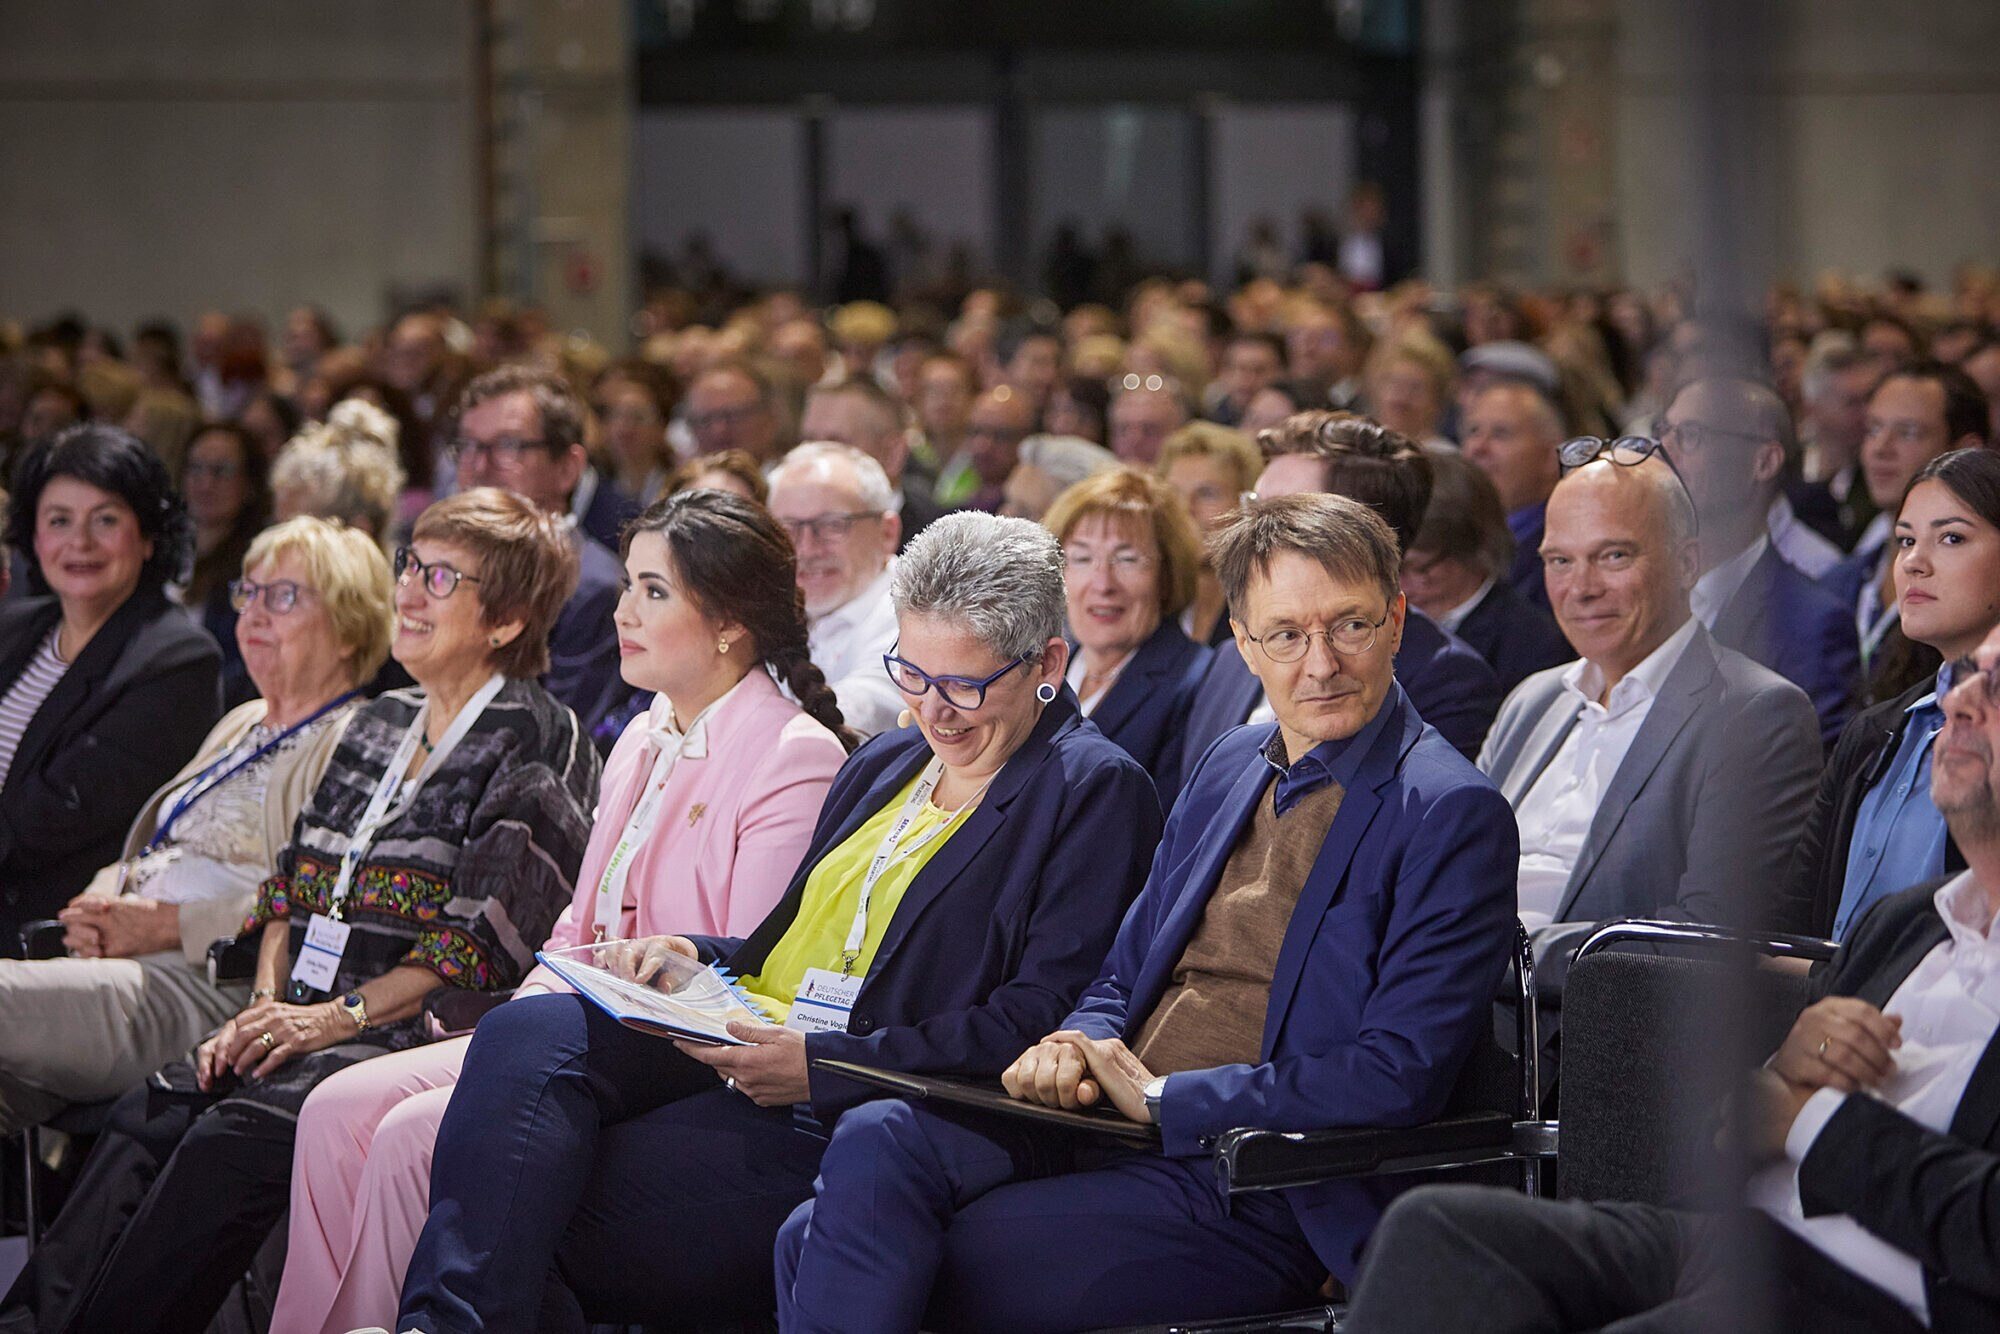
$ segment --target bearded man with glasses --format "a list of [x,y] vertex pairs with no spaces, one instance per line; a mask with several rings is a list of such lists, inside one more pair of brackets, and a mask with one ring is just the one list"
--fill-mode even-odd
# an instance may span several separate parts
[[796,552],[798,581],[805,603],[811,656],[833,689],[847,724],[865,737],[896,728],[904,703],[881,671],[881,658],[896,642],[897,624],[890,594],[890,569],[901,536],[901,516],[896,512],[893,487],[878,461],[854,447],[828,442],[814,442],[797,446],[771,474],[770,510],[791,537]]
[[1521,834],[1518,913],[1534,937],[1542,993],[1559,994],[1572,945],[1603,919],[1632,916],[1749,926],[1765,922],[1810,808],[1821,763],[1819,727],[1810,702],[1798,687],[1715,640],[1689,606],[1701,570],[1694,497],[1670,453],[1648,438],[1585,439],[1561,446],[1563,476],[1550,497],[1540,551],[1555,618],[1581,660],[1530,676],[1508,696],[1478,762],[1513,805]]

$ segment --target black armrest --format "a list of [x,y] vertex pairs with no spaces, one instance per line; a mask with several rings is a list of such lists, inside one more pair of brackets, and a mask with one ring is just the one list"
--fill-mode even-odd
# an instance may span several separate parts
[[1249,1128],[1232,1129],[1219,1137],[1213,1154],[1224,1189],[1230,1192],[1281,1189],[1327,1180],[1499,1160],[1512,1155],[1516,1125],[1510,1116],[1494,1110],[1448,1116],[1422,1126],[1389,1129],[1347,1128],[1308,1132],[1281,1132]]
[[255,978],[260,936],[238,936],[215,940],[208,948],[208,965],[209,977],[212,984],[247,981]]
[[448,985],[431,992],[423,1003],[423,1011],[445,1035],[468,1034],[486,1013],[512,997],[513,991],[474,991]]
[[32,960],[65,957],[68,952],[63,942],[66,929],[61,922],[51,919],[45,919],[26,923],[20,929],[20,939],[23,959]]

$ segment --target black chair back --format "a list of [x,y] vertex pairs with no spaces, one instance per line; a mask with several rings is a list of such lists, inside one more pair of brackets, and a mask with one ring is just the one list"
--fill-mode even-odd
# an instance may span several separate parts
[[1805,976],[1752,965],[1749,956],[1723,961],[1607,951],[1579,957],[1569,973],[1564,1004],[1561,1140],[1557,1194],[1583,1200],[1628,1200],[1685,1207],[1714,1207],[1736,1197],[1725,1160],[1714,1144],[1723,1103],[1747,1071],[1775,1050],[1806,1001]]

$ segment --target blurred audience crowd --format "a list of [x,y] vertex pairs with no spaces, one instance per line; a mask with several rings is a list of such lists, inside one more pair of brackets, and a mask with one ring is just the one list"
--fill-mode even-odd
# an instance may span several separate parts
[[[1328,262],[1246,264],[1233,291],[1164,276],[1062,307],[1000,285],[815,309],[797,291],[655,290],[618,347],[559,329],[533,306],[432,304],[349,330],[315,307],[109,329],[80,316],[0,329],[0,481],[9,493],[0,685],[0,1131],[112,1102],[63,1212],[0,1310],[0,1328],[505,1328],[540,1308],[539,1327],[778,1314],[785,1329],[910,1327],[946,1307],[1004,1324],[1047,1261],[1024,1220],[1043,1207],[1119,1218],[1150,1191],[1210,1191],[1199,1144],[1233,1125],[1405,1124],[1434,1116],[1494,1007],[1520,922],[1544,1003],[1559,1009],[1571,949],[1597,922],[1635,916],[1863,939],[1940,878],[1975,876],[1997,835],[1944,796],[1945,755],[1976,755],[2000,651],[2000,272],[1967,264],[1939,291],[1906,276],[1773,289],[1758,319],[1706,315],[1692,289],[1357,288]],[[1252,1309],[1350,1282],[1386,1195],[1312,1186],[1110,1240],[1056,1287],[1091,1326]],[[628,942],[635,977],[675,955],[726,968],[784,1028],[717,1049],[632,1035],[575,998],[534,953]],[[1094,1098],[1159,1131],[1172,1181],[1118,1149],[1041,1158],[807,1065],[810,1054],[926,1074],[1001,1077],[1014,1097],[1071,1109]],[[687,1258],[657,1239],[692,1198],[713,1226]],[[514,996],[474,1028],[434,1003],[450,991]],[[1779,1071],[1799,1089],[1853,1088],[1795,1058]],[[1123,1262],[1185,1271],[1142,1289],[1114,1276]],[[255,963],[209,975],[209,948],[233,943]],[[1793,1229],[1868,1284],[1879,1270]]]

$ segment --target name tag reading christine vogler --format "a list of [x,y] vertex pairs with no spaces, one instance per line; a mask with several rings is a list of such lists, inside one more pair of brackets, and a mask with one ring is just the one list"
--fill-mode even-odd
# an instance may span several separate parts
[[861,976],[845,976],[831,970],[814,968],[807,970],[785,1021],[785,1027],[804,1033],[827,1031],[847,1032],[849,1018],[863,981]]
[[305,942],[291,974],[292,979],[314,990],[325,992],[333,990],[340,963],[352,929],[348,923],[317,913],[310,918]]

